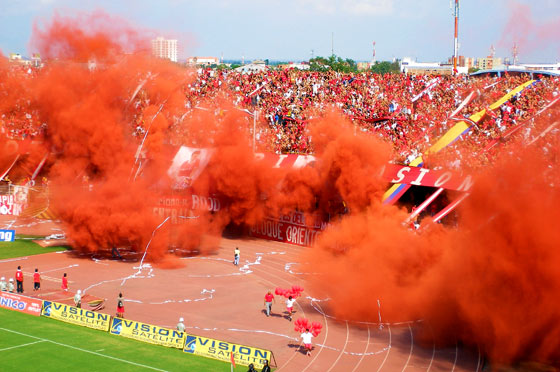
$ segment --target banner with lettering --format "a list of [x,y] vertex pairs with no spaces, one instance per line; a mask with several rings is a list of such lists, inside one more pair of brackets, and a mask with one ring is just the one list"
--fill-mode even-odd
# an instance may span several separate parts
[[21,312],[37,316],[41,315],[42,304],[42,300],[32,298],[24,296],[17,295],[12,293],[2,291],[0,294],[0,307]]
[[306,223],[304,214],[299,212],[294,213],[277,218],[267,217],[261,222],[251,227],[250,232],[252,236],[263,239],[284,242],[296,245],[305,246],[309,246],[313,245],[315,241],[320,234],[329,224],[321,221],[316,215],[316,220],[311,223]]
[[109,331],[111,316],[106,314],[96,312],[79,308],[64,304],[48,301],[43,301],[43,307],[41,315],[69,323],[104,331]]
[[113,319],[110,329],[111,334],[122,336],[145,342],[169,347],[182,349],[185,341],[185,333],[174,330],[130,320],[118,318],[113,318]]
[[467,192],[473,185],[473,181],[471,175],[465,175],[455,172],[440,170],[434,170],[426,168],[389,164],[384,167],[383,178],[389,182],[393,183],[434,187]]
[[252,347],[214,339],[187,334],[184,348],[184,352],[219,360],[230,362],[232,354],[235,364],[246,365],[252,364],[259,370],[263,368],[265,359],[270,362],[272,353],[268,350]]
[[5,215],[20,215],[24,207],[24,204],[18,203],[15,195],[10,194],[8,195],[0,195],[0,214]]

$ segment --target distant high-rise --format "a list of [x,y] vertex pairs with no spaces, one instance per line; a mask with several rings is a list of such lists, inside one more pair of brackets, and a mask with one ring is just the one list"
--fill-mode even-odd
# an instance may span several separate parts
[[174,62],[177,62],[177,39],[164,39],[163,37],[159,37],[151,41],[152,47],[152,54],[157,57],[160,58],[168,59]]

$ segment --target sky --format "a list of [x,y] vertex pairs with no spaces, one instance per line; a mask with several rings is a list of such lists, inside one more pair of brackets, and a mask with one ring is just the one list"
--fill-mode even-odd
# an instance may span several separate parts
[[[423,62],[447,60],[453,54],[453,32],[454,24],[451,0],[194,0],[0,0],[0,50],[3,54],[16,53],[28,56],[33,52],[28,46],[34,24],[45,24],[56,12],[64,17],[101,10],[118,17],[136,28],[179,40],[181,58],[192,56],[207,56],[222,57],[226,60],[241,60],[265,59],[287,61],[307,60],[312,56],[330,56],[333,49],[337,56],[366,62],[372,59],[372,42],[376,41],[376,60],[391,60],[395,58],[411,57]],[[548,63],[560,61],[560,0],[460,0],[459,54],[469,57],[483,57],[488,55],[492,44],[496,48],[496,57],[510,57],[514,41],[519,45],[519,62]]]

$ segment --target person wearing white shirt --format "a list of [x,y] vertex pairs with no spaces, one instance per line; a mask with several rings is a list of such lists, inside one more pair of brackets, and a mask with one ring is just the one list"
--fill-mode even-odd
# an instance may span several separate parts
[[301,334],[302,341],[306,350],[306,354],[309,356],[311,355],[310,351],[312,350],[312,341],[313,335],[309,330],[307,328],[305,332]]
[[185,330],[184,319],[181,317],[179,320],[179,322],[176,327],[179,332],[184,332]]
[[286,300],[286,305],[288,313],[289,313],[288,317],[289,321],[292,321],[293,307],[295,300],[292,296],[288,296],[290,297]]

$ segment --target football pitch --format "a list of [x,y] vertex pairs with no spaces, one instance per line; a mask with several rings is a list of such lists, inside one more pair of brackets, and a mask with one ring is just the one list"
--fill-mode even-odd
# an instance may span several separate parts
[[[0,371],[54,371],[58,372],[66,370],[84,371],[202,371],[228,372],[232,366],[228,363],[191,355],[180,350],[144,343],[103,332],[42,317],[38,317],[0,308]],[[247,371],[248,367],[237,365],[234,371]]]

